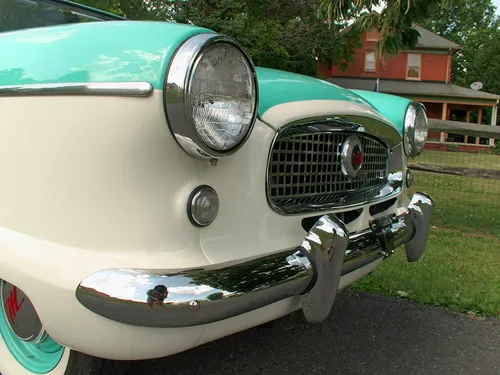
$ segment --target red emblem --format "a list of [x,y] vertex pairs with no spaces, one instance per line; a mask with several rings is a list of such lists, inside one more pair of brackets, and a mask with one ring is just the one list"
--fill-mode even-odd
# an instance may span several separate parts
[[350,177],[354,177],[361,170],[363,161],[363,149],[361,141],[358,137],[354,136],[349,136],[344,142],[342,146],[341,153],[341,166],[343,174]]
[[363,154],[359,146],[356,145],[352,153],[352,164],[355,170],[356,169],[357,170],[361,166],[363,158]]
[[8,297],[6,300],[6,309],[8,313],[9,318],[11,321],[13,324],[19,311],[21,307],[24,302],[24,297],[18,304],[17,297],[17,287],[13,287],[13,288],[10,292]]

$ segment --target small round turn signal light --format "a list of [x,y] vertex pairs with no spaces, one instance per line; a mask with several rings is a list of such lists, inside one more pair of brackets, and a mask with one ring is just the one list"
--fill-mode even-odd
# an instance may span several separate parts
[[217,194],[214,189],[207,185],[203,185],[196,188],[191,194],[188,201],[187,209],[188,217],[192,224],[199,227],[205,227],[209,225],[214,221],[218,214],[219,208],[219,199]]

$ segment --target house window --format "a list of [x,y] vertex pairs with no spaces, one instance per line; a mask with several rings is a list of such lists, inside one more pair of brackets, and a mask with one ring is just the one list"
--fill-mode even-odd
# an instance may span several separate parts
[[373,72],[376,70],[375,59],[375,52],[371,51],[367,51],[365,54],[365,71],[368,71]]
[[410,79],[420,79],[421,75],[421,55],[419,54],[408,54],[407,71],[407,78]]
[[367,35],[366,40],[369,41],[378,41],[378,32],[374,29],[370,30],[372,31],[367,31]]

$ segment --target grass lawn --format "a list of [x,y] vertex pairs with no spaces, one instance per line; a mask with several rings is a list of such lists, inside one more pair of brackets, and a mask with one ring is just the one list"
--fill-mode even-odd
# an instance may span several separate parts
[[494,169],[496,170],[500,169],[500,155],[496,155],[488,153],[478,153],[450,152],[426,150],[413,162],[424,164],[446,165],[470,168]]
[[451,228],[470,233],[477,232],[493,236],[500,239],[500,180],[465,177],[415,171],[415,187],[413,191],[419,190],[429,194],[435,199],[435,208],[433,213],[432,224],[439,227]]
[[[435,305],[449,307],[461,312],[472,312],[479,315],[494,316],[500,317],[500,180],[478,179],[421,172],[415,172],[416,190],[427,192],[434,197],[436,205],[432,219],[432,228],[425,253],[417,263],[407,263],[403,246],[369,276],[362,279],[352,286],[355,290],[368,291],[397,296],[399,290],[408,293],[408,298],[418,302]],[[417,162],[428,163],[424,158],[427,152]],[[500,157],[494,156],[498,159],[496,167],[500,169]],[[469,154],[472,158],[477,155]]]

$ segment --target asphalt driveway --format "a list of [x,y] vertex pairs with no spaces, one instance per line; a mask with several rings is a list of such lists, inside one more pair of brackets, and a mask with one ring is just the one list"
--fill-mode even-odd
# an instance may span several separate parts
[[158,360],[139,362],[132,365],[128,375],[240,375],[260,374],[281,375],[310,374],[426,374],[467,374],[500,375],[500,319],[481,320],[444,309],[424,306],[407,301],[369,294],[357,294],[342,292],[338,297],[333,313],[327,321],[319,325],[309,326],[305,324],[300,311],[278,320],[269,326],[257,327],[174,356]]

